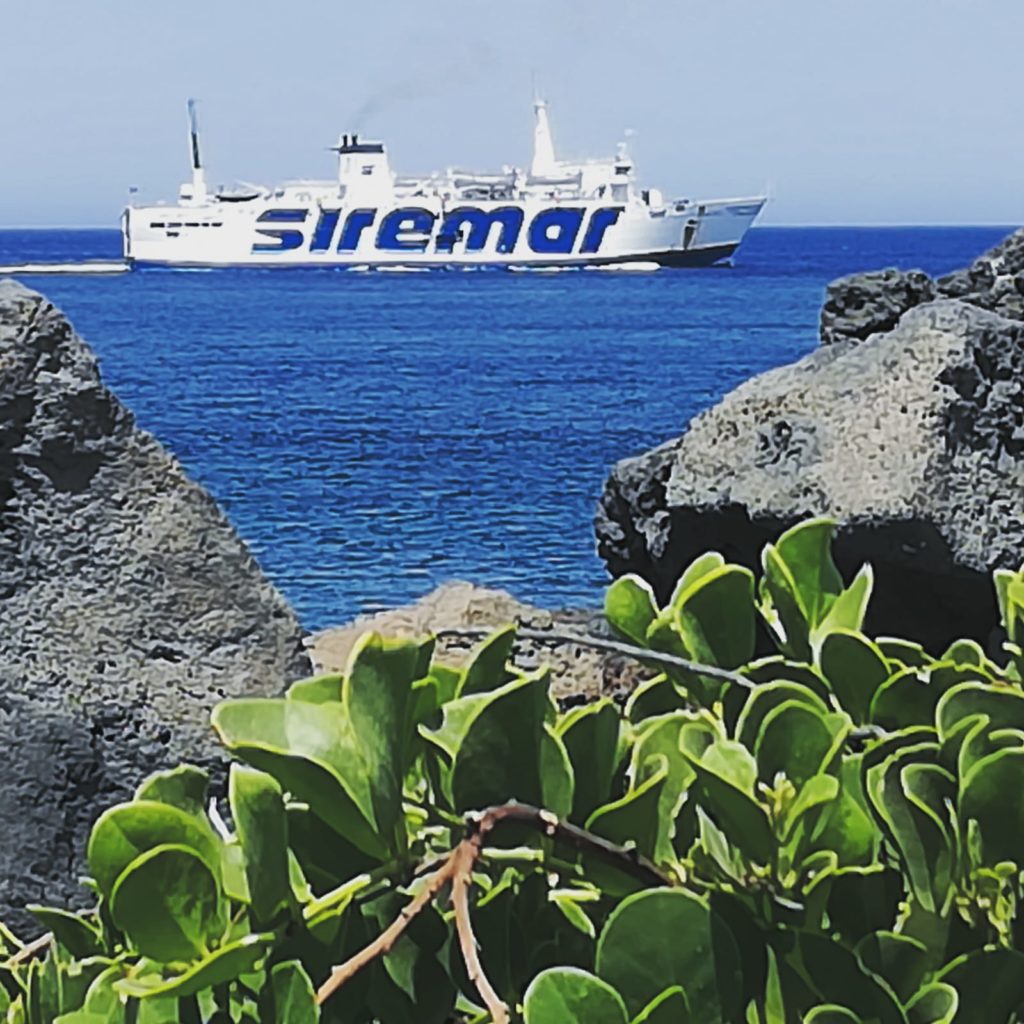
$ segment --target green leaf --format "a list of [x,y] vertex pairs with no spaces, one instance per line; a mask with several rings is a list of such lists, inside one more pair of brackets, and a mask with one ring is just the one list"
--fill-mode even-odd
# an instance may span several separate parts
[[539,755],[542,805],[560,818],[567,818],[571,813],[574,796],[574,770],[564,743],[549,725],[545,723],[542,728]]
[[589,938],[596,939],[596,930],[593,922],[580,905],[581,901],[589,902],[600,895],[596,890],[586,890],[551,890],[548,895],[549,902],[558,909],[572,926]]
[[931,723],[934,719],[937,705],[943,692],[942,683],[934,678],[933,669],[905,669],[894,674],[878,689],[870,703],[869,720],[885,729],[894,730],[917,725],[921,723]]
[[257,924],[270,921],[280,909],[288,907],[291,901],[288,856],[288,824],[283,795],[280,786],[270,775],[233,763],[229,779],[229,802],[244,857],[244,866],[253,917]]
[[662,673],[657,676],[640,684],[629,697],[625,710],[625,717],[628,722],[639,723],[645,719],[683,709],[686,705],[686,700],[669,676]]
[[820,622],[843,587],[843,581],[832,559],[831,546],[835,531],[835,522],[826,518],[804,520],[783,533],[776,542],[775,548],[794,583],[797,599],[806,620],[812,626]]
[[645,647],[647,632],[658,613],[653,590],[648,582],[633,573],[615,579],[606,592],[604,606],[605,616],[611,626],[624,637],[637,644]]
[[310,807],[311,811],[354,846],[375,858],[387,859],[390,845],[378,834],[369,773],[351,721],[342,704],[319,704],[298,700],[247,698],[223,702],[213,710],[213,725],[225,746],[237,756],[274,777],[286,792]]
[[377,832],[388,839],[389,850],[403,850],[405,837],[402,821],[402,786],[413,757],[414,726],[411,713],[413,683],[427,673],[433,648],[433,641],[422,644],[404,640],[387,640],[373,632],[362,637],[352,650],[342,690],[342,702],[362,754],[362,766],[368,777]]
[[120,874],[141,854],[156,847],[169,844],[187,847],[199,856],[219,881],[221,854],[218,841],[209,828],[196,821],[191,814],[169,804],[152,801],[137,800],[114,806],[102,814],[93,827],[87,849],[87,858],[91,875],[96,881],[101,893],[108,897]]
[[206,822],[206,809],[208,796],[209,776],[208,772],[195,766],[184,764],[169,770],[157,772],[150,776],[136,789],[135,801],[153,801],[165,803],[179,808]]
[[508,663],[511,659],[516,638],[516,625],[509,625],[494,632],[478,646],[465,669],[462,683],[457,696],[462,697],[499,689],[515,678],[515,674],[509,670]]
[[685,794],[697,776],[681,748],[681,730],[696,719],[690,712],[678,712],[645,721],[634,742],[629,769],[629,776],[635,783],[645,778],[645,773],[657,769],[644,767],[657,763],[663,758],[668,774],[658,802],[659,838],[655,858],[661,863],[672,858],[672,843],[676,820]]
[[907,876],[915,895],[925,910],[940,914],[949,895],[955,856],[954,842],[946,819],[945,802],[955,795],[955,782],[950,774],[934,763],[937,752],[933,743],[901,748],[881,764],[868,768],[866,789],[871,803],[900,853]]
[[677,985],[667,989],[656,997],[632,1020],[631,1024],[690,1024],[691,1018],[690,1009],[684,989]]
[[703,575],[684,592],[675,608],[675,624],[691,657],[702,663],[733,669],[745,664],[753,655],[755,620],[753,573],[739,566],[725,565]]
[[585,826],[588,831],[620,845],[634,844],[639,853],[651,859],[655,859],[659,837],[659,802],[668,774],[668,769],[663,756],[660,767],[643,782],[620,799],[598,808],[587,821]]
[[840,751],[843,739],[850,729],[844,716],[823,715],[802,701],[792,700],[779,705],[767,714],[762,723],[754,749],[760,779],[769,783],[781,772],[798,787],[820,772],[828,770]]
[[83,914],[75,914],[59,909],[30,904],[26,908],[44,929],[52,933],[57,942],[64,946],[73,957],[81,959],[99,955],[104,952],[101,934],[98,928],[84,918]]
[[212,942],[223,934],[227,923],[226,908],[222,902],[216,878],[202,859],[192,849],[183,846],[163,845],[143,853],[120,875],[112,891],[110,905],[113,920],[145,957],[165,963],[190,961],[206,955]]
[[148,1001],[165,997],[186,998],[204,990],[228,983],[253,972],[264,957],[275,936],[271,934],[252,934],[225,945],[180,972],[164,973],[159,963],[144,959],[123,979],[115,983],[114,988],[123,996]]
[[1010,860],[1019,864],[1022,860],[1021,838],[1024,833],[1024,748],[998,750],[976,762],[961,783],[959,807],[963,828],[972,819],[977,821],[981,838],[985,864],[991,866]]
[[[549,702],[548,696],[549,674],[546,668],[533,675],[515,680],[496,690],[450,702],[445,708],[445,720],[441,728],[430,735],[442,745],[450,744],[454,754],[451,776],[451,790],[454,809],[459,812],[482,808],[511,799],[533,804],[543,804],[544,794],[541,770],[542,744],[546,735],[544,728]],[[468,708],[464,702],[474,702]]]
[[739,715],[736,726],[736,738],[750,750],[754,749],[764,721],[768,714],[784,704],[798,701],[824,716],[829,712],[829,707],[816,693],[802,684],[783,679],[763,682],[751,691]]
[[863,565],[849,586],[842,590],[831,604],[823,618],[812,631],[811,638],[812,647],[819,650],[824,639],[834,631],[839,630],[856,632],[862,628],[873,588],[874,580],[873,571],[870,565]]
[[791,967],[797,971],[813,993],[825,1004],[834,1004],[852,1014],[851,1020],[883,1024],[905,1024],[905,1018],[895,996],[885,983],[880,981],[864,970],[853,953],[831,937],[805,932],[793,933],[795,944],[794,954],[787,958]]
[[685,594],[701,579],[708,574],[724,566],[726,562],[722,554],[716,551],[710,551],[696,557],[680,575],[667,606],[669,608],[678,608]]
[[344,675],[336,673],[332,673],[303,679],[295,682],[286,691],[287,699],[302,701],[315,704],[336,703],[342,701],[342,690],[344,682]]
[[812,1008],[804,1018],[804,1024],[864,1024],[860,1017],[852,1011],[836,1004],[825,1004]]
[[282,1024],[316,1024],[321,1019],[313,985],[301,962],[295,959],[274,965],[260,995],[261,1019]]
[[1024,1002],[1024,955],[1020,951],[1003,948],[988,948],[967,953],[956,958],[938,972],[934,980],[951,986],[958,994],[957,1013],[952,1019],[953,1024],[1005,1024]]
[[690,1006],[699,1009],[701,1024],[730,1024],[738,1016],[742,995],[739,954],[729,929],[702,899],[682,889],[651,889],[626,898],[611,914],[598,942],[595,972],[620,992],[629,1014],[637,1015],[669,987],[678,986],[684,989]]
[[940,738],[945,740],[965,718],[977,715],[988,715],[992,729],[1010,728],[1024,730],[1024,691],[1006,686],[997,686],[982,682],[964,682],[953,686],[942,695],[936,707],[935,719]]
[[[705,807],[729,840],[750,859],[761,864],[771,863],[775,848],[775,841],[765,810],[750,796],[757,767],[741,745],[716,741],[702,751],[693,744],[694,730],[688,726],[681,732],[681,747],[696,771],[698,800]],[[750,761],[749,766],[744,763],[741,753]]]
[[610,700],[604,699],[573,709],[555,728],[564,745],[571,763],[575,782],[571,815],[573,821],[582,822],[599,806],[608,801],[617,760],[620,728],[619,711]]
[[855,947],[855,954],[863,968],[887,983],[902,1004],[906,1004],[916,993],[930,968],[929,951],[925,945],[913,938],[888,931],[879,931],[864,937]]
[[959,997],[956,989],[945,983],[940,982],[929,984],[920,989],[906,1005],[908,1024],[951,1024],[955,1019],[959,1003]]
[[820,652],[820,662],[822,671],[841,706],[857,724],[864,724],[868,719],[868,711],[875,694],[892,674],[887,660],[879,647],[860,634],[847,630],[836,630],[824,637]]
[[584,970],[568,967],[548,968],[533,979],[524,996],[524,1024],[615,1024],[629,1024],[623,999],[610,985]]
[[927,667],[933,660],[921,644],[900,638],[888,637],[879,637],[874,641],[894,669],[905,667],[922,668]]

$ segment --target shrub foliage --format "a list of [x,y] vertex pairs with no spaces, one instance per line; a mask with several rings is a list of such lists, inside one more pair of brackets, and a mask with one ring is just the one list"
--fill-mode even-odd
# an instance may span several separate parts
[[653,671],[622,708],[607,698],[559,714],[546,669],[525,673],[509,666],[515,629],[496,631],[461,670],[434,661],[433,644],[363,636],[345,673],[299,681],[280,699],[235,699],[216,708],[212,724],[233,759],[224,819],[208,798],[206,774],[188,765],[150,776],[130,800],[99,815],[87,849],[95,908],[84,912],[31,908],[49,936],[27,944],[0,930],[0,1011],[11,1024],[155,1024],[185,1022],[442,1024],[447,1021],[523,1020],[528,1024],[996,1024],[1024,1020],[1021,896],[1024,825],[1024,573],[996,573],[1006,655],[994,661],[976,642],[960,640],[938,656],[907,640],[866,637],[861,630],[873,583],[869,567],[845,583],[831,559],[832,523],[814,519],[790,530],[763,551],[761,578],[711,552],[690,564],[664,608],[641,578],[624,576],[607,591],[606,617]]

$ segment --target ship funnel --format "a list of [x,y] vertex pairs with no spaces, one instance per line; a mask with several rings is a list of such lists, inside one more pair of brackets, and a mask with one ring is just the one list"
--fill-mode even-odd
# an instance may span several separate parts
[[198,121],[196,100],[190,98],[187,102],[189,129],[190,155],[192,174],[192,187],[191,198],[192,202],[197,204],[205,202],[207,195],[205,176],[200,154]]
[[535,119],[534,138],[534,149],[531,167],[531,177],[555,177],[558,172],[558,163],[555,157],[554,149],[546,102],[540,99],[535,99],[534,104]]

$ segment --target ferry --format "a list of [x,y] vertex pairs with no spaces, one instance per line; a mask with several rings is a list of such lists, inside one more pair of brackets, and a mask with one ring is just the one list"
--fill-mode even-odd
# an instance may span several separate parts
[[206,184],[195,101],[187,102],[192,179],[181,186],[176,203],[127,206],[122,215],[123,252],[127,265],[196,268],[247,266],[394,269],[493,267],[518,270],[593,267],[612,269],[707,266],[730,259],[766,202],[765,196],[713,200],[667,199],[656,188],[639,188],[627,143],[620,143],[615,157],[577,162],[556,159],[547,104],[535,99],[533,156],[528,168],[507,166],[498,173],[475,173],[454,169],[418,177],[398,177],[392,170],[384,143],[344,133],[332,149],[338,156],[337,180],[299,180],[272,187],[249,186],[212,190]]

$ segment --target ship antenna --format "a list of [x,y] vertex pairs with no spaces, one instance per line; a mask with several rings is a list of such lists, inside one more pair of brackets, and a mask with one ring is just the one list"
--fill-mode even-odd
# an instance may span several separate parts
[[190,153],[193,183],[192,196],[193,201],[197,203],[205,202],[206,194],[205,176],[200,155],[197,104],[195,99],[188,98],[187,105],[190,139]]

